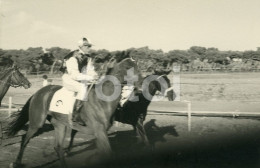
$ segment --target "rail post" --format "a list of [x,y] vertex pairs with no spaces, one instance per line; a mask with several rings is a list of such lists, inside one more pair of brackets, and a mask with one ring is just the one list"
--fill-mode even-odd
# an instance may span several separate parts
[[2,122],[0,122],[0,145],[2,145],[3,134],[2,131]]
[[8,113],[8,117],[12,116],[11,115],[12,105],[12,97],[9,97],[9,104]]
[[191,101],[184,100],[186,101],[184,101],[187,105],[187,109],[188,123],[188,130],[190,133],[191,129]]
[[187,106],[188,110],[188,130],[190,133],[191,129],[191,103],[189,100],[187,103],[188,108]]

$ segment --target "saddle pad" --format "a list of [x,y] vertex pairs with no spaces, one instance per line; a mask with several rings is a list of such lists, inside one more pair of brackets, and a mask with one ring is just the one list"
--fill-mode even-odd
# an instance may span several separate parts
[[61,113],[64,114],[68,114],[72,113],[75,101],[76,100],[74,94],[76,94],[72,91],[70,91],[63,87],[59,90],[55,92],[51,101],[49,110],[55,112]]

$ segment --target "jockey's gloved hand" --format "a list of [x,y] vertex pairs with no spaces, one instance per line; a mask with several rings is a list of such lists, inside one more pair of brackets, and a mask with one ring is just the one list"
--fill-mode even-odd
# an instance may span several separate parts
[[97,81],[99,78],[99,76],[95,74],[96,75],[92,75],[93,79],[93,80]]

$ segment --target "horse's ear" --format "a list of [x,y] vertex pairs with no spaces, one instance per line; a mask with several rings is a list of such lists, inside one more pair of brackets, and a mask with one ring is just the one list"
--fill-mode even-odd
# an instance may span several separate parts
[[117,60],[113,58],[110,60],[109,60],[107,68],[113,68]]

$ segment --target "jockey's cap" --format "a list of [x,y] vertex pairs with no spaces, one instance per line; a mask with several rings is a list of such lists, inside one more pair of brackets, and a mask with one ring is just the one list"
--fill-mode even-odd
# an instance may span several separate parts
[[78,46],[80,47],[85,46],[89,46],[90,48],[93,44],[91,42],[89,38],[84,37],[82,38],[78,41]]

